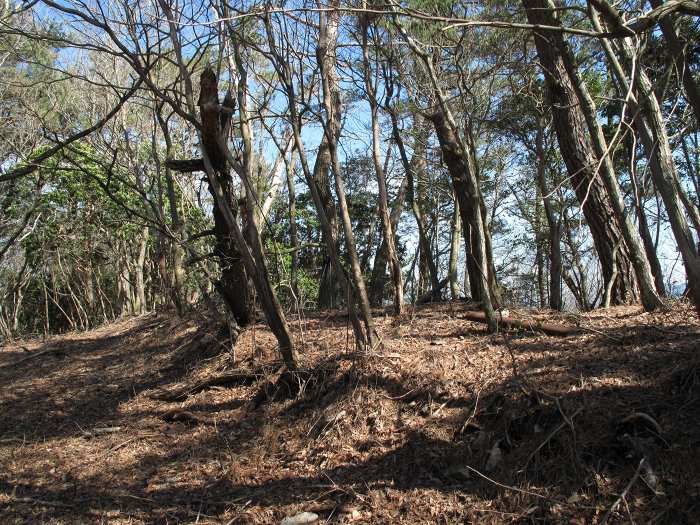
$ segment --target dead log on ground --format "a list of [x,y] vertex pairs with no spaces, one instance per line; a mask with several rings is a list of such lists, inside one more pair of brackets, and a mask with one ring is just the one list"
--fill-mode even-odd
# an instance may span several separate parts
[[[548,335],[564,337],[577,334],[579,330],[576,326],[549,323],[545,323],[533,320],[521,320],[509,318],[504,318],[499,316],[498,325],[507,328],[518,328],[531,331],[538,331]],[[472,311],[468,311],[463,313],[466,319],[486,324],[487,322],[483,312]]]

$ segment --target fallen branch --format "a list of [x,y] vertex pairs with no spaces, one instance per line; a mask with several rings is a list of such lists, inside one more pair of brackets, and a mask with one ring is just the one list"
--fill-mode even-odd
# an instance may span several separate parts
[[156,393],[149,396],[152,399],[161,401],[172,402],[181,401],[192,395],[196,394],[210,388],[220,386],[228,386],[251,385],[261,378],[260,374],[236,372],[238,373],[225,374],[210,378],[194,385],[174,392],[166,392]]
[[18,360],[10,363],[6,363],[2,365],[0,365],[0,369],[7,368],[18,365],[41,356],[44,355],[62,351],[58,348],[52,348],[44,350],[38,352],[34,352],[29,355]]
[[26,497],[12,497],[9,503],[24,503],[37,505],[51,507],[58,507],[71,508],[75,505],[60,502],[43,500]]
[[465,465],[466,469],[473,472],[482,478],[491,483],[495,485],[504,489],[528,495],[542,499],[551,501],[555,501],[557,500],[548,496],[516,487],[504,484],[490,478],[476,469],[468,465]]
[[96,437],[100,435],[110,434],[117,433],[122,431],[122,427],[99,427],[91,430],[82,432],[83,437],[88,438]]
[[[501,327],[510,328],[518,328],[533,331],[538,331],[548,335],[564,337],[577,334],[579,330],[577,327],[571,326],[548,323],[544,323],[530,320],[522,320],[500,317],[498,322]],[[470,311],[464,312],[464,317],[469,320],[486,324],[487,323],[484,312]]]

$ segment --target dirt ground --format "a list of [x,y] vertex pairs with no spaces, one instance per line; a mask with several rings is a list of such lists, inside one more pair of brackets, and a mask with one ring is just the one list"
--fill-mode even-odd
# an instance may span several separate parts
[[177,523],[276,524],[303,511],[319,514],[319,523],[650,523],[700,523],[700,324],[694,310],[680,303],[662,313],[646,314],[637,307],[621,307],[574,316],[539,312],[511,312],[511,317],[540,319],[577,326],[578,334],[556,338],[525,330],[488,335],[484,325],[465,320],[463,303],[447,303],[416,308],[398,319],[378,313],[377,322],[384,346],[368,355],[355,351],[346,316],[315,313],[291,320],[303,369],[295,385],[280,381],[274,339],[261,322],[245,331],[232,351],[225,333],[199,317],[183,320],[165,313],[128,319],[85,333],[72,333],[45,341],[19,341],[0,349],[0,523]]

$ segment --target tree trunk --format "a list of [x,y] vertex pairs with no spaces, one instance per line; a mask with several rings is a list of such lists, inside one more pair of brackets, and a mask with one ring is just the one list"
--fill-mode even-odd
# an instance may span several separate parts
[[439,283],[437,266],[436,261],[432,254],[432,250],[427,231],[427,226],[422,211],[417,187],[418,179],[424,178],[426,146],[430,133],[427,124],[420,115],[415,115],[414,126],[416,130],[412,157],[410,161],[406,152],[405,145],[398,126],[398,117],[395,106],[388,106],[392,124],[392,135],[399,150],[400,156],[406,175],[406,195],[417,224],[420,253],[425,260],[432,289],[437,289]]
[[640,188],[637,175],[636,162],[634,152],[633,139],[633,135],[630,135],[627,145],[628,157],[630,165],[630,178],[633,189],[634,202],[638,225],[641,237],[644,244],[644,248],[651,267],[657,292],[663,297],[666,295],[663,273],[649,228],[646,212],[645,213],[642,197],[645,192]]
[[435,127],[445,163],[451,175],[454,191],[459,203],[459,208],[463,224],[469,224],[471,231],[471,250],[475,265],[478,271],[477,282],[479,294],[490,331],[497,331],[497,322],[493,308],[489,277],[490,269],[486,240],[485,225],[482,212],[483,202],[481,198],[475,171],[475,161],[473,157],[473,151],[463,151],[451,127],[447,122],[445,116],[442,112],[436,112],[431,117]]
[[[646,154],[654,183],[662,198],[676,243],[683,258],[691,296],[699,312],[700,310],[700,259],[686,220],[678,190],[680,185],[671,147],[666,130],[662,112],[653,90],[653,85],[643,69],[636,67],[637,76],[633,85],[633,91],[629,99],[630,108],[634,112],[639,111],[641,118],[637,119],[638,128]],[[622,24],[622,19],[617,11],[609,4],[603,0],[592,0],[593,5],[598,9],[608,24],[615,28]],[[635,59],[633,47],[626,37],[614,41],[618,53],[627,69],[631,70]],[[609,56],[613,71],[624,90],[629,86],[621,66],[616,61],[614,56]]]
[[553,310],[561,311],[562,307],[562,291],[561,287],[562,273],[561,232],[562,227],[561,220],[557,217],[546,180],[546,155],[544,145],[544,123],[541,115],[538,119],[538,127],[535,148],[537,160],[537,181],[548,225],[549,264],[549,307]]
[[[225,131],[230,120],[230,115],[222,114],[219,106],[216,74],[209,68],[202,73],[199,104],[202,123],[200,145],[212,195],[215,203],[215,223],[218,214],[220,231],[224,229],[228,235],[220,239],[228,244],[224,246],[229,249],[236,248],[247,273],[252,279],[271,330],[277,339],[280,353],[288,369],[296,370],[296,358],[293,344],[284,315],[269,281],[259,233],[255,221],[253,207],[247,206],[247,236],[241,231],[231,205],[231,195],[229,167],[235,167],[236,163],[225,142]],[[241,133],[244,143],[243,165],[237,170],[246,188],[250,188],[252,159],[246,107],[246,72],[242,68],[239,56],[235,56],[240,79],[238,97],[241,116]],[[228,293],[236,293],[237,304],[243,304],[240,295],[243,291],[232,289],[229,279],[242,279],[241,274],[233,275],[234,266],[228,266],[222,273],[221,284]],[[224,101],[224,107],[230,107],[234,102],[227,97]]]
[[454,208],[452,220],[450,252],[448,272],[451,296],[452,300],[456,300],[460,298],[460,293],[457,270],[461,236],[461,223],[458,198],[454,198]]
[[135,262],[135,294],[136,302],[134,310],[136,314],[142,314],[147,310],[145,286],[144,271],[144,267],[146,260],[146,256],[147,244],[149,233],[148,227],[145,227],[141,233],[137,258]]
[[292,250],[291,256],[290,285],[295,300],[299,301],[298,279],[297,275],[298,271],[299,248],[297,223],[296,218],[296,188],[294,176],[294,169],[295,157],[289,160],[285,159],[285,165],[288,194],[288,214],[290,225],[290,246]]
[[[337,274],[338,280],[348,300],[348,309],[350,318],[357,344],[363,346],[375,344],[376,340],[374,333],[369,333],[364,329],[369,323],[361,321],[357,314],[358,294],[354,281],[350,281],[342,268],[338,248],[332,227],[323,205],[319,189],[314,179],[306,157],[304,145],[301,137],[302,127],[302,117],[298,110],[297,96],[286,56],[281,53],[276,46],[269,18],[265,18],[267,40],[273,59],[273,64],[283,85],[287,98],[295,147],[298,154],[303,173],[318,215],[325,241],[325,245],[333,265],[340,270]],[[323,61],[328,51],[328,34],[325,32],[319,36],[317,55],[318,62]],[[328,132],[324,127],[324,138]]]
[[[545,78],[547,97],[552,110],[554,127],[556,131],[561,152],[590,230],[601,265],[604,282],[608,283],[617,275],[612,291],[612,304],[624,304],[634,296],[634,284],[629,251],[620,228],[619,213],[616,213],[608,193],[611,185],[606,186],[597,175],[601,166],[601,175],[605,173],[604,161],[596,157],[591,144],[588,124],[580,106],[583,102],[577,94],[577,89],[583,87],[579,80],[577,87],[570,77],[574,65],[566,58],[569,53],[561,32],[538,30],[535,34],[535,44]],[[523,0],[528,20],[532,24],[555,26],[560,25],[552,14],[547,0]],[[618,251],[616,261],[612,256],[614,250]],[[612,182],[609,177],[605,177],[607,182]]]
[[[362,36],[362,44],[365,88],[370,107],[372,135],[372,154],[378,185],[378,199],[383,235],[383,242],[386,246],[386,254],[389,265],[393,289],[393,302],[394,314],[398,316],[402,313],[403,305],[403,279],[401,266],[397,252],[393,228],[389,210],[387,181],[381,161],[379,117],[379,105],[377,99],[376,88],[372,82],[372,70],[370,64],[368,45],[368,26],[364,25],[364,30]],[[391,91],[387,91],[387,98],[390,99],[392,95]]]
[[[384,288],[387,280],[386,273],[388,258],[388,250],[385,237],[383,235],[381,241],[376,253],[371,275],[369,289],[369,298],[371,306],[378,306],[382,304]],[[404,176],[391,209],[390,219],[393,233],[397,230],[406,197],[408,182],[408,178]]]
[[[313,179],[316,185],[324,211],[328,219],[332,234],[333,242],[337,242],[338,234],[338,219],[336,207],[334,203],[330,185],[329,174],[331,167],[331,159],[327,137],[324,135],[318,148],[313,171]],[[318,308],[325,309],[337,307],[339,303],[337,273],[342,270],[332,264],[330,255],[326,249],[322,256],[323,260],[322,266],[324,270],[321,275],[317,303]],[[329,241],[326,233],[322,231],[322,243],[325,247]]]
[[[374,327],[364,279],[360,266],[352,228],[337,150],[337,142],[340,137],[342,104],[340,96],[336,50],[339,26],[339,11],[319,12],[319,38],[316,50],[316,56],[320,71],[322,88],[322,101],[326,117],[324,125],[324,135],[327,139],[331,158],[331,168],[334,176],[336,195],[338,200],[341,223],[343,228],[348,255],[351,276],[366,335],[367,341],[372,348],[380,343]],[[338,3],[333,2],[336,8]]]
[[[167,162],[163,165],[166,182],[168,205],[170,213],[172,237],[169,241],[170,251],[170,257],[172,261],[172,273],[166,284],[169,289],[171,299],[179,314],[183,314],[187,300],[185,293],[185,285],[184,250],[180,243],[183,242],[185,227],[184,222],[180,217],[178,201],[172,172]],[[166,158],[171,159],[173,151],[172,141],[169,130],[168,123],[162,115],[162,105],[158,105],[155,114],[166,144]],[[157,157],[155,162],[160,163]]]

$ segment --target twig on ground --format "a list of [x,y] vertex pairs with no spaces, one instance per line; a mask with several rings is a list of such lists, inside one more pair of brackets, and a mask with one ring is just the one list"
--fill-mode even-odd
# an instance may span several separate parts
[[100,427],[94,428],[90,430],[83,430],[82,433],[83,437],[88,438],[96,437],[100,435],[117,433],[122,431],[124,427],[117,426],[115,427]]
[[390,400],[398,400],[404,398],[415,391],[416,389],[415,387],[404,394],[399,396],[394,397],[388,396],[382,393],[382,396]]
[[516,492],[536,497],[542,499],[552,501],[556,501],[554,498],[530,491],[507,485],[501,483],[490,478],[476,469],[468,465],[464,466],[469,470],[473,472],[484,479],[502,488]]
[[460,435],[464,433],[469,424],[474,418],[477,412],[479,399],[482,389],[481,387],[477,392],[475,401],[473,409],[471,414],[460,428],[459,433]]
[[550,433],[540,444],[528,457],[521,471],[524,471],[527,467],[529,463],[540,450],[561,430],[567,425],[571,428],[573,433],[573,424],[571,421],[584,409],[580,408],[574,412],[570,418],[567,418],[561,410],[564,421],[555,428]]
[[13,497],[10,502],[25,503],[44,506],[71,508],[75,505],[61,502],[51,501],[36,499],[28,497]]
[[642,458],[633,476],[623,491],[618,497],[610,508],[603,517],[599,523],[599,525],[605,525],[610,517],[617,507],[623,500],[626,496],[629,491],[640,476],[642,469],[646,461],[646,458]]

